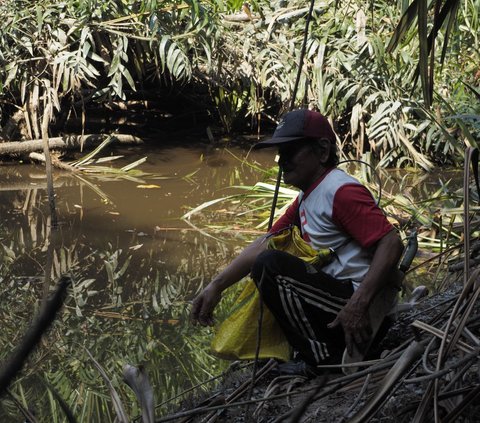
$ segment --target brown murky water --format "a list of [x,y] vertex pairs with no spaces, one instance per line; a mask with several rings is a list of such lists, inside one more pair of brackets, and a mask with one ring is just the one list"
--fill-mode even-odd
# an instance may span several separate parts
[[[124,158],[113,162],[114,167],[119,168],[144,156],[148,160],[137,168],[145,174],[137,176],[78,174],[56,170],[54,180],[59,228],[64,245],[75,242],[101,249],[109,243],[120,249],[132,249],[137,254],[146,253],[164,244],[157,259],[168,263],[177,262],[185,256],[187,245],[193,243],[199,233],[181,219],[182,215],[192,208],[204,202],[227,194],[229,186],[254,184],[259,179],[259,172],[244,164],[235,157],[244,158],[247,152],[240,149],[226,150],[176,147],[164,149],[116,151],[115,154],[125,154]],[[43,166],[0,166],[0,208],[2,215],[2,226],[12,235],[19,230],[24,233],[17,235],[26,248],[34,248],[45,242],[45,234],[49,212],[46,196],[46,181]],[[274,165],[269,153],[256,154],[253,158],[263,164]],[[33,261],[30,268],[26,266],[22,270],[23,275],[36,275],[40,269]],[[223,239],[228,240],[230,234],[224,233]]]

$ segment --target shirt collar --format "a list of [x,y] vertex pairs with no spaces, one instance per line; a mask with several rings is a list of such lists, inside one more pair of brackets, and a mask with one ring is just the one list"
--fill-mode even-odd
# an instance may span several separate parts
[[302,197],[302,201],[306,199],[309,195],[324,179],[335,167],[329,167],[331,168],[327,168],[319,178],[310,185],[308,189],[304,192]]

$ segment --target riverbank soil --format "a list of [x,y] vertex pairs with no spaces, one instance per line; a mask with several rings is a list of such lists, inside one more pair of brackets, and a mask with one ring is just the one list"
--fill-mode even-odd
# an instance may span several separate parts
[[[330,370],[312,379],[299,376],[275,376],[272,369],[262,376],[262,370],[275,365],[270,362],[259,363],[256,372],[260,377],[252,387],[253,365],[227,372],[219,386],[209,393],[189,398],[175,414],[179,417],[173,421],[192,422],[351,422],[412,422],[415,416],[426,422],[435,422],[435,413],[442,422],[480,422],[480,403],[478,399],[480,391],[479,354],[479,318],[480,308],[475,297],[480,291],[474,284],[466,291],[461,284],[456,283],[444,292],[424,298],[412,309],[402,312],[378,348],[380,355],[375,363],[348,375]],[[456,340],[454,330],[450,331],[452,342],[442,345],[442,332],[450,319],[455,327],[461,325],[462,318],[465,323],[462,335]],[[224,409],[218,409],[219,405],[231,403]],[[199,407],[206,407],[210,412],[199,411]],[[445,357],[438,366],[439,355]],[[252,398],[253,403],[247,404],[247,398]],[[458,301],[460,295],[466,299]]]

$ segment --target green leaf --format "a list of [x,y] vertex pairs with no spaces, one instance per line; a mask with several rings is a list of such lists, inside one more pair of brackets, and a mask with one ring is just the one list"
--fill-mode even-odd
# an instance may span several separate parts
[[405,12],[396,28],[392,37],[388,45],[386,51],[391,54],[397,47],[399,43],[406,33],[414,21],[417,17],[417,13],[418,5],[419,1],[426,1],[424,0],[414,0],[410,5]]
[[431,103],[431,99],[429,85],[428,59],[429,53],[428,43],[427,26],[428,11],[427,8],[427,0],[418,0],[418,33],[420,53],[419,62],[419,71],[423,92],[424,99],[427,107],[429,107]]
[[143,163],[147,160],[147,156],[136,161],[121,168],[120,170],[126,172],[134,168]]
[[122,74],[125,78],[132,89],[134,91],[136,91],[136,88],[135,83],[128,69],[126,68],[125,67],[122,71]]

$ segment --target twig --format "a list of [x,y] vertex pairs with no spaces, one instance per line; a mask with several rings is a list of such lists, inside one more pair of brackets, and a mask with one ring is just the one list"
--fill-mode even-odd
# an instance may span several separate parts
[[325,384],[325,379],[326,381],[325,375],[322,380],[317,384],[315,386],[312,392],[308,395],[306,397],[298,406],[291,411],[289,420],[287,420],[287,423],[297,423],[303,415],[310,404],[314,398],[320,390]]
[[405,379],[404,382],[406,384],[414,383],[418,383],[440,378],[441,377],[450,372],[454,369],[476,358],[480,354],[480,350],[478,347],[476,350],[470,353],[458,361],[452,364],[446,368],[434,373],[427,375],[409,379]]
[[[155,423],[162,423],[178,419],[183,417],[196,415],[225,409],[235,407],[262,402],[272,401],[278,399],[282,399],[290,396],[303,394],[311,392],[317,386],[313,386],[293,393],[284,393],[264,398],[254,399],[238,402],[232,402],[223,405],[212,407],[200,407],[157,419]],[[402,351],[387,357],[377,364],[371,367],[327,382],[324,386],[330,388],[316,395],[314,399],[316,400],[336,391],[351,382],[370,373],[378,372],[392,366],[392,362],[401,355]],[[249,381],[244,382],[231,397],[247,385],[248,387]],[[260,372],[262,372],[270,363],[273,364],[273,360],[269,361]]]
[[[159,404],[155,407],[156,409],[179,398],[196,389],[207,384],[219,379],[223,377],[231,371],[234,364],[239,362],[234,362],[228,369],[220,374],[200,383],[197,384],[166,400]],[[247,363],[237,368],[242,369],[253,364],[251,363]],[[141,416],[134,418],[134,420],[138,420]]]
[[[244,394],[250,385],[252,381],[248,380],[243,383],[231,394],[225,399],[225,404],[230,404]],[[270,371],[273,367],[275,363],[274,359],[270,359],[260,370],[256,376],[255,382],[257,381]],[[213,412],[207,416],[204,420],[209,422],[214,421],[217,413]],[[249,404],[248,402],[244,402],[243,405]],[[219,409],[225,406],[221,405]]]
[[[362,386],[364,385],[365,381],[362,377],[350,383],[339,390],[339,392],[346,392],[356,390]],[[366,378],[370,377],[370,382],[369,380],[370,385],[376,386],[377,383],[383,379],[388,372],[388,369],[384,369],[384,370],[377,372],[373,375],[374,374],[370,374],[366,375]]]
[[368,375],[367,375],[360,391],[352,404],[349,408],[344,414],[344,417],[347,418],[350,414],[356,407],[365,393],[368,388],[369,383],[371,378],[371,374],[370,374]]
[[469,394],[465,396],[458,406],[447,415],[442,421],[444,423],[448,423],[458,421],[457,419],[467,406],[475,402],[480,395],[480,385],[477,385]]
[[[448,267],[449,272],[453,272],[457,271],[464,270],[465,265],[462,260],[462,262],[457,263],[449,266]],[[473,269],[475,266],[476,268],[479,263],[480,265],[480,257],[478,257],[478,258],[470,260],[469,269]]]
[[[440,329],[436,328],[425,323],[417,320],[412,323],[412,326],[423,330],[435,336],[440,339],[444,338],[446,335],[446,333]],[[456,343],[457,347],[462,351],[467,353],[471,353],[475,348],[466,343],[462,341],[458,340]],[[448,335],[446,338],[450,343],[452,339],[452,336]]]
[[447,249],[442,252],[435,255],[413,267],[409,268],[405,273],[408,274],[429,263],[438,259],[438,258],[459,248],[463,245],[463,242],[455,245]]

